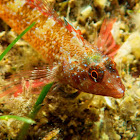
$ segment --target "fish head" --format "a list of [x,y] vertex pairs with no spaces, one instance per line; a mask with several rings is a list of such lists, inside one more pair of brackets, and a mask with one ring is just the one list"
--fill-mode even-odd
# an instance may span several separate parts
[[120,98],[124,96],[125,87],[124,86],[121,80],[117,70],[116,67],[116,63],[109,57],[105,55],[98,60],[96,62],[94,58],[94,61],[91,61],[84,66],[88,66],[86,68],[87,77],[81,83],[81,90],[86,92],[98,95],[106,96],[110,96],[116,98]]
[[105,96],[108,96],[116,98],[120,98],[124,96],[125,87],[124,86],[117,71],[115,62],[109,57],[105,55],[100,57],[96,55],[93,55],[95,56],[84,58],[81,64],[75,62],[68,65],[63,69],[64,73],[63,72],[65,80],[64,78],[63,80],[64,82],[81,91],[93,94]]

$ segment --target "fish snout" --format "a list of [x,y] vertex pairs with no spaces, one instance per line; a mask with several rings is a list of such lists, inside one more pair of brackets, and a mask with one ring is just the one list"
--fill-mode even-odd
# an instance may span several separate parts
[[125,87],[122,82],[119,75],[117,74],[119,73],[110,73],[108,72],[104,77],[104,78],[103,82],[105,87],[107,90],[106,89],[107,95],[108,96],[110,96],[116,98],[122,98],[124,95],[125,91]]

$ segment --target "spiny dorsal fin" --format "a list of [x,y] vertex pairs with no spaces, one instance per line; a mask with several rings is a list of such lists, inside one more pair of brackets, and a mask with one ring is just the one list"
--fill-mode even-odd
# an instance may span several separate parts
[[64,25],[64,22],[60,19],[58,15],[54,10],[52,6],[53,5],[49,5],[51,4],[46,0],[26,0],[27,4],[31,6],[32,8],[36,8],[38,10],[44,15],[47,17],[52,16],[50,17],[54,17],[52,18],[62,26]]
[[116,53],[120,46],[117,44],[116,43],[111,32],[111,31],[113,27],[113,25],[116,21],[116,19],[104,19],[103,24],[102,24],[100,32],[98,37],[96,41],[95,41],[98,48],[105,54],[111,57],[113,57]]
[[83,42],[84,38],[83,39],[82,34],[80,30],[79,29],[75,29],[73,25],[66,20],[66,18],[64,18],[65,25],[68,30],[74,34],[77,38],[82,40]]
[[26,0],[28,5],[29,5],[33,8],[35,8],[41,12],[41,13],[47,17],[51,16],[51,18],[52,16],[54,20],[58,22],[61,26],[65,26],[68,30],[70,32],[74,34],[78,39],[82,40],[82,43],[84,39],[83,38],[80,30],[74,28],[72,24],[67,21],[65,17],[63,22],[62,20],[61,20],[58,15],[54,10],[53,8],[47,0]]

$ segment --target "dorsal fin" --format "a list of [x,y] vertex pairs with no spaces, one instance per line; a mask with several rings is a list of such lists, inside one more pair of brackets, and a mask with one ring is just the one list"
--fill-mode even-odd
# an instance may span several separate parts
[[47,17],[49,16],[53,17],[54,20],[58,22],[61,26],[65,26],[68,30],[69,32],[74,34],[77,38],[83,40],[81,41],[85,40],[83,38],[80,30],[74,28],[72,24],[69,23],[66,19],[65,17],[63,22],[61,19],[56,12],[57,11],[54,11],[53,7],[46,1],[48,0],[26,0],[28,5],[29,5],[33,8],[35,8],[41,12],[41,13]]
[[46,1],[48,0],[26,0],[27,4],[31,6],[32,8],[36,8],[38,10],[44,15],[47,17],[50,16],[52,16],[55,21],[57,21],[62,27],[64,24],[64,22],[60,19],[58,15],[54,10],[52,6],[52,4],[51,6],[49,2]]
[[73,25],[66,20],[66,18],[64,18],[65,25],[68,30],[74,34],[77,38],[82,40],[83,42],[84,38],[83,39],[82,34],[80,30],[79,29],[75,29]]
[[113,27],[113,25],[116,21],[116,19],[104,19],[103,24],[102,24],[100,32],[98,37],[96,41],[96,44],[99,49],[105,54],[111,57],[113,57],[116,53],[120,46],[117,44],[116,43],[111,32],[111,31]]

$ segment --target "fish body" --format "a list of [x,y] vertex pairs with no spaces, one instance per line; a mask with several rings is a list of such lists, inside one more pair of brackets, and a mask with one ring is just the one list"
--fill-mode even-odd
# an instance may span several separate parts
[[[103,43],[100,43],[101,36],[97,39],[97,43],[91,44],[84,39],[79,32],[72,27],[67,21],[63,22],[57,16],[49,7],[47,0],[21,0],[23,1],[15,0],[0,0],[0,18],[1,18],[19,34],[28,26],[33,22],[36,22],[35,26],[31,30],[25,34],[23,38],[30,43],[31,46],[41,55],[45,62],[51,66],[51,68],[55,67],[53,75],[57,81],[62,82],[60,83],[68,84],[77,89],[88,93],[106,96],[110,96],[116,98],[120,98],[124,96],[125,89],[123,85],[116,69],[115,63],[109,56],[102,53],[100,48],[102,47]],[[106,39],[102,39],[105,41],[104,44],[110,44],[106,43],[109,35],[107,29]],[[106,29],[102,29],[101,35],[105,31],[106,34]],[[112,21],[108,26],[113,26],[114,20],[112,24]],[[107,27],[106,21],[104,27]]]

